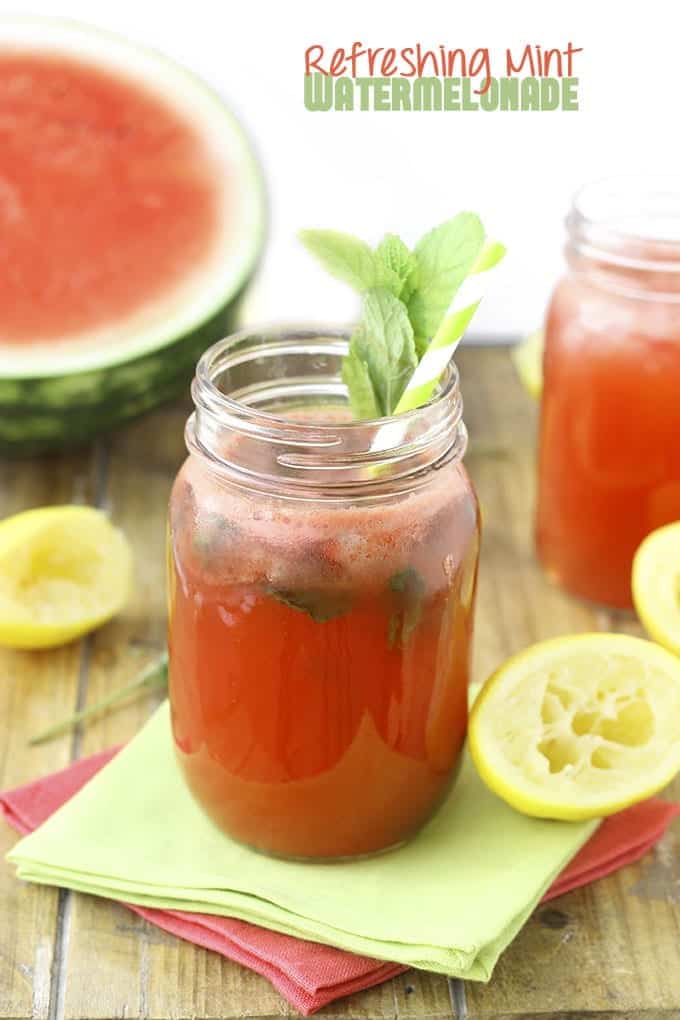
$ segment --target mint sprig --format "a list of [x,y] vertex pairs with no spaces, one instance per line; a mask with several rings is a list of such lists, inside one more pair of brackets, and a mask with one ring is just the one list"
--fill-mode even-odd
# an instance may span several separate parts
[[412,281],[413,291],[408,300],[408,313],[416,336],[419,353],[423,353],[429,339],[436,331],[464,279],[468,276],[483,247],[485,234],[479,217],[471,213],[462,213],[433,229],[418,242],[415,249],[416,266]]
[[390,415],[398,402],[417,364],[413,330],[405,306],[392,292],[384,288],[376,288],[366,292],[363,297],[361,322],[351,337],[349,353],[343,364],[342,377],[348,389],[350,402],[354,415],[360,418]]
[[367,362],[362,359],[361,346],[353,337],[350,343],[348,355],[343,359],[341,377],[347,388],[349,401],[354,418],[359,419],[375,419],[381,417],[383,413],[378,401]]
[[302,242],[332,275],[345,282],[362,295],[362,317],[350,340],[349,352],[343,363],[342,377],[348,391],[350,405],[355,418],[364,419],[392,415],[415,369],[428,347],[431,338],[442,324],[453,299],[466,277],[480,268],[479,259],[485,245],[485,233],[479,217],[475,213],[463,212],[432,229],[416,245],[413,251],[395,234],[387,234],[375,249],[349,234],[331,230],[303,230],[300,235]]
[[416,256],[411,252],[403,241],[396,234],[387,234],[380,243],[375,250],[375,256],[378,262],[389,275],[386,284],[395,296],[406,302],[411,295],[413,290],[410,281],[417,265]]
[[360,294],[374,287],[384,286],[397,289],[399,285],[398,278],[386,261],[370,248],[368,244],[351,235],[333,230],[302,230],[299,235],[301,241],[332,275],[346,283]]

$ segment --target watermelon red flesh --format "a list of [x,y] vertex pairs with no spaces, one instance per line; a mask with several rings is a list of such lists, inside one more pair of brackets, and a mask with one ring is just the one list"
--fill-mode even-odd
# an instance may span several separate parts
[[266,202],[261,172],[246,135],[218,96],[194,76],[157,53],[91,27],[57,19],[0,17],[0,453],[12,456],[34,454],[84,442],[187,390],[196,361],[205,348],[234,329],[239,300],[254,272],[264,243]]
[[138,83],[66,56],[0,52],[0,340],[7,344],[28,344],[78,334],[123,319],[177,283],[215,243],[223,194],[218,187],[218,172],[201,138],[180,114]]

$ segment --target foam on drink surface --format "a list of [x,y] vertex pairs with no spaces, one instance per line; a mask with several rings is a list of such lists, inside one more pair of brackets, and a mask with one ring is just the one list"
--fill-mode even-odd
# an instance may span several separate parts
[[[426,486],[379,500],[286,499],[260,492],[249,492],[226,482],[220,482],[193,458],[184,465],[178,484],[186,486],[182,499],[190,502],[198,535],[205,529],[207,554],[203,559],[205,580],[214,583],[266,583],[279,588],[382,586],[395,573],[416,563],[433,588],[445,583],[444,558],[463,558],[476,526],[475,507],[467,474],[460,463],[451,463],[432,473]],[[292,411],[285,416],[294,421],[323,424],[351,421],[348,410],[340,407]]]

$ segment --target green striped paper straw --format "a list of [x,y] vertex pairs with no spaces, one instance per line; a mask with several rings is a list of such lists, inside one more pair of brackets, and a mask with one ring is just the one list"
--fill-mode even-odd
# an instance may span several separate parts
[[396,416],[423,405],[431,398],[440,379],[480,303],[488,282],[488,274],[502,259],[507,249],[498,242],[486,242],[470,274],[463,283],[455,297],[449,312],[439,327],[414,372],[394,412]]

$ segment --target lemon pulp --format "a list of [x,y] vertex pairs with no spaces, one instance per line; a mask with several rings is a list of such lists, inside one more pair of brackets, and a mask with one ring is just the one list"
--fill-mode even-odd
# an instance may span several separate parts
[[680,660],[661,647],[645,640],[619,634],[585,634],[538,643],[509,660],[490,678],[477,699],[470,718],[469,735],[470,750],[479,773],[490,788],[519,811],[541,817],[576,820],[609,815],[660,790],[680,771]]
[[126,540],[101,511],[81,506],[57,506],[26,511],[0,522],[0,644],[16,648],[45,648],[65,643],[95,628],[118,612],[127,600],[131,584],[132,560],[130,548]]

